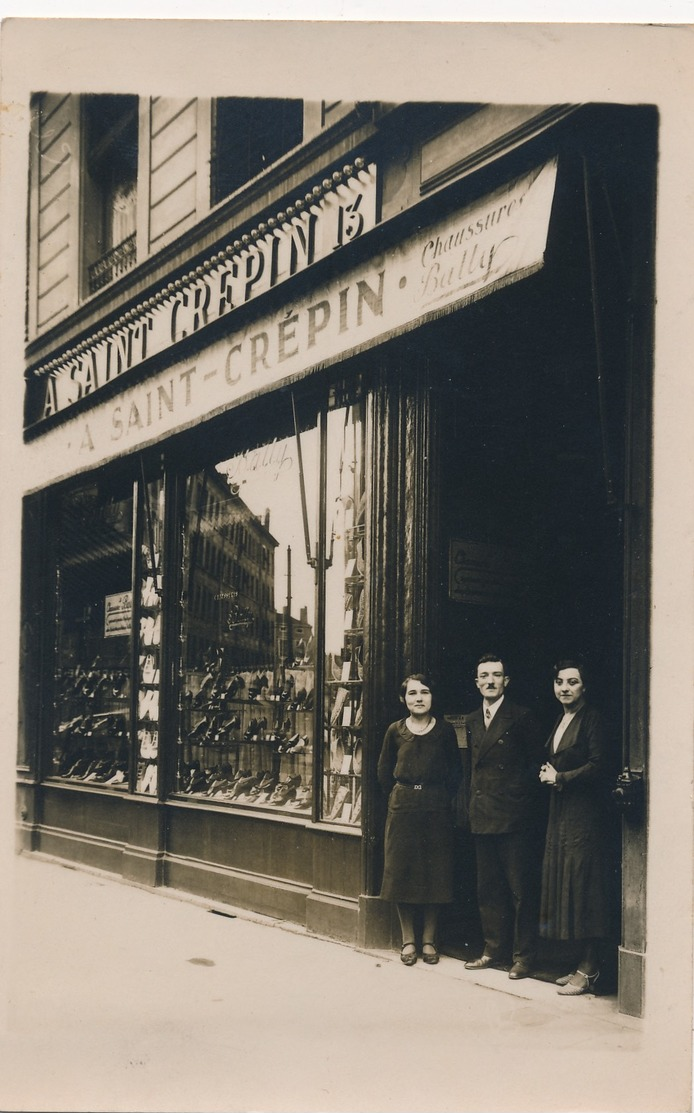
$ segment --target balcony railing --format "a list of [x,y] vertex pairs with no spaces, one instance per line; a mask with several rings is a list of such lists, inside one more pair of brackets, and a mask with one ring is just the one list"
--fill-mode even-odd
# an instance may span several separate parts
[[88,268],[89,292],[93,293],[111,282],[134,266],[136,259],[136,232],[132,234],[106,253]]

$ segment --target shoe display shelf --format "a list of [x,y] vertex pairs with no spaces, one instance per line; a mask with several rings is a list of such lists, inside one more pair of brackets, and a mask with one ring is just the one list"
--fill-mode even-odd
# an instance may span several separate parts
[[[140,596],[140,612],[138,656],[139,668],[137,710],[137,771],[136,788],[139,793],[157,795],[158,781],[159,709],[161,626],[161,596],[158,589],[159,575],[148,563],[145,567]],[[158,563],[158,557],[155,553],[154,561]]]
[[214,662],[208,661],[204,668],[186,672],[183,677],[183,694],[180,704],[180,744],[179,791],[191,796],[212,797],[219,802],[307,811],[312,803],[311,784],[313,721],[313,668],[295,669],[290,681],[260,683],[269,674],[265,671],[225,668],[221,655]]
[[344,630],[343,645],[339,660],[331,662],[331,676],[326,685],[326,709],[328,721],[324,770],[323,801],[323,816],[327,821],[356,825],[361,816],[362,720],[365,581],[364,576],[364,554],[365,528],[361,523],[346,530],[344,593]]
[[124,789],[128,787],[128,766],[130,686],[126,667],[119,661],[109,661],[97,656],[89,665],[74,665],[61,669],[56,678],[56,727],[54,732],[53,775],[73,781]]

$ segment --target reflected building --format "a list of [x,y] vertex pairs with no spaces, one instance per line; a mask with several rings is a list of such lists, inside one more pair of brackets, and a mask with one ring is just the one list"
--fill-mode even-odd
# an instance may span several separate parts
[[301,606],[298,618],[292,615],[290,607],[286,606],[283,610],[276,613],[277,633],[277,658],[288,665],[293,664],[297,666],[313,663],[314,657],[313,628],[308,619],[308,610],[307,606]]
[[210,654],[222,653],[229,666],[236,669],[267,667],[274,659],[276,621],[275,598],[275,551],[279,543],[270,532],[270,510],[265,510],[262,516],[254,514],[238,493],[238,487],[212,468],[191,475],[186,488],[191,526],[187,539],[188,550],[185,573],[187,658],[190,667],[202,667]]

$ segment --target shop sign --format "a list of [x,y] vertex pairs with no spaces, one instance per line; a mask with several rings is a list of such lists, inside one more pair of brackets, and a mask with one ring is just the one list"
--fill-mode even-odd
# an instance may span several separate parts
[[446,714],[444,717],[446,721],[452,725],[455,731],[459,749],[468,749],[468,743],[466,725],[466,715],[461,713],[456,714]]
[[105,596],[104,613],[104,637],[118,637],[129,634],[131,629],[132,599],[132,592],[128,591]]
[[527,553],[505,546],[455,539],[451,539],[449,547],[449,597],[451,601],[492,607],[511,606],[517,603],[522,592],[531,583],[532,571]]
[[557,167],[554,160],[464,210],[448,216],[369,261],[363,263],[316,290],[232,333],[202,351],[194,361],[178,363],[124,392],[106,404],[53,430],[42,442],[52,445],[47,457],[54,463],[61,457],[68,467],[85,468],[193,425],[248,398],[306,374],[451,311],[537,271],[543,263]]
[[64,411],[88,395],[191,336],[368,232],[376,225],[376,167],[358,160],[334,181],[329,179],[301,200],[245,235],[233,245],[205,262],[184,279],[175,281],[146,303],[127,313],[116,325],[81,343],[78,349],[53,362],[52,370],[36,369],[41,382],[34,421],[40,421]]

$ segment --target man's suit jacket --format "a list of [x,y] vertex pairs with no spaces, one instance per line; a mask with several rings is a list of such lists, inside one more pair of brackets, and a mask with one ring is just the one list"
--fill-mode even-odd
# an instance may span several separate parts
[[505,697],[489,726],[485,729],[482,706],[465,718],[470,759],[470,792],[469,815],[470,829],[473,834],[500,834],[534,828],[540,823],[544,813],[544,801],[539,780],[539,769],[545,758],[543,750],[543,732],[531,712],[526,708],[514,704]]

